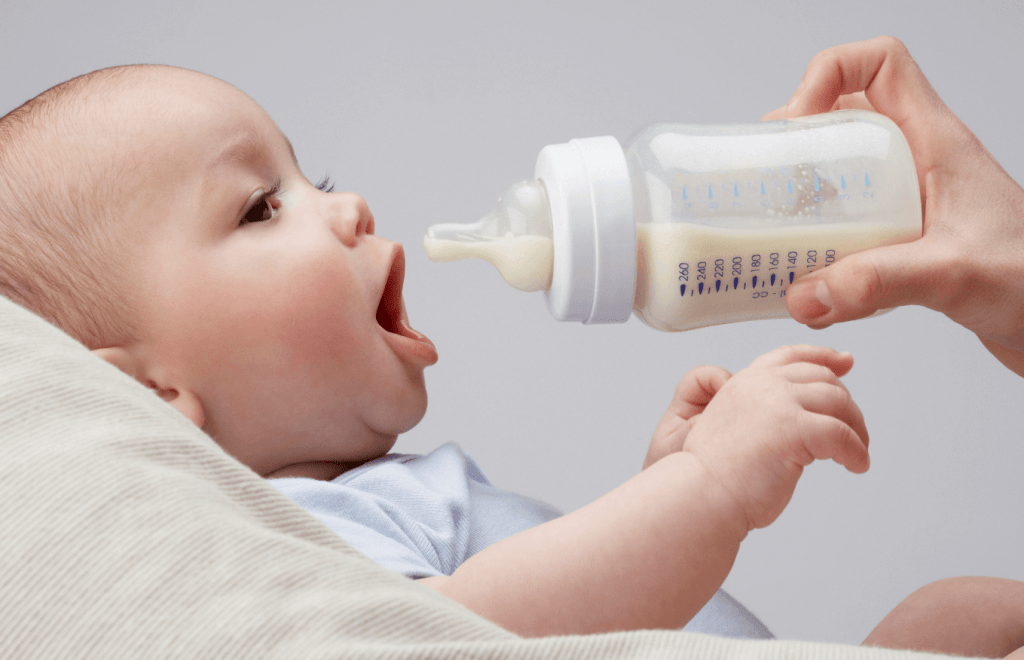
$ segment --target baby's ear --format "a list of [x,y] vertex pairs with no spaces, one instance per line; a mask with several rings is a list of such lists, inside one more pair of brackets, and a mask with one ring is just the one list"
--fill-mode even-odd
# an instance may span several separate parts
[[166,384],[160,384],[149,378],[141,361],[134,353],[122,347],[107,347],[109,348],[92,349],[93,353],[147,387],[153,390],[164,400],[193,422],[197,427],[202,428],[205,422],[205,412],[202,402],[196,394],[188,390],[171,387]]
[[94,349],[91,352],[136,380],[149,387],[151,386],[143,377],[141,365],[137,357],[129,351],[121,347],[110,347],[106,348]]

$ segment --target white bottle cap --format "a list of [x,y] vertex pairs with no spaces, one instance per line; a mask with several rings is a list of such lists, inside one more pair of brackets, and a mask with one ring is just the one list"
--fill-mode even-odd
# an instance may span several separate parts
[[590,323],[622,323],[629,318],[633,304],[636,274],[636,235],[632,188],[624,152],[615,137],[606,136],[572,140],[565,144],[550,145],[541,150],[534,175],[543,181],[550,201],[554,247],[554,264],[551,286],[546,295],[549,311],[557,320]]

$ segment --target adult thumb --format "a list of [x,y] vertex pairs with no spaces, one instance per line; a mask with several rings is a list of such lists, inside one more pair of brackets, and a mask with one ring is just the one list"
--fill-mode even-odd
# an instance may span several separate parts
[[936,261],[928,256],[924,238],[911,243],[888,246],[858,252],[799,279],[787,289],[786,298],[789,313],[796,320],[813,328],[823,328],[836,323],[867,317],[880,310],[911,304],[930,305],[935,292],[936,279],[941,277],[941,269]]

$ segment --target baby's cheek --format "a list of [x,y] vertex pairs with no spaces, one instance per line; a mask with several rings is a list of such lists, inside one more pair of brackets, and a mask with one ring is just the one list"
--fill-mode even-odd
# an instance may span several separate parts
[[294,359],[303,361],[329,359],[345,354],[355,348],[361,335],[367,331],[360,324],[369,313],[360,290],[350,273],[329,260],[320,263],[311,262],[288,278],[291,285],[277,293],[277,319],[275,325],[280,331],[279,342],[289,348]]

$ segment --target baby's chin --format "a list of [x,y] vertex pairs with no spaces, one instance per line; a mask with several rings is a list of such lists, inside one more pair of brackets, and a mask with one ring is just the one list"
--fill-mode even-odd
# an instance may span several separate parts
[[422,421],[427,411],[428,399],[423,371],[421,369],[411,376],[415,386],[403,396],[404,400],[400,407],[401,413],[395,420],[395,424],[387,430],[397,435],[408,432]]

